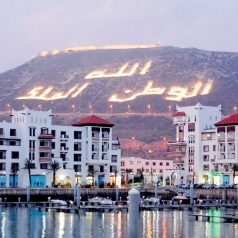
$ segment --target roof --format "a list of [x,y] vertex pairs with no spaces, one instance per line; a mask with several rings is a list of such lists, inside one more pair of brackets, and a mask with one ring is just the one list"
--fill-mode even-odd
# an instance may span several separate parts
[[91,115],[91,116],[84,118],[80,119],[80,120],[73,123],[72,126],[88,126],[95,125],[109,127],[113,127],[114,125],[114,124],[108,121],[94,115]]
[[55,137],[51,134],[40,134],[38,138],[41,139],[54,139]]
[[177,112],[173,115],[176,117],[179,116],[177,117],[182,116],[186,116],[185,112]]
[[238,114],[233,114],[235,115],[232,115],[216,123],[215,126],[221,126],[234,125],[238,125]]

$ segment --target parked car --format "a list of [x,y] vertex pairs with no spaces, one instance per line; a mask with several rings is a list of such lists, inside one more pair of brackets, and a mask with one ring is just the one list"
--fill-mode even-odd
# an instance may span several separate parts
[[207,189],[215,189],[219,188],[219,186],[215,184],[204,184],[202,187],[202,188]]

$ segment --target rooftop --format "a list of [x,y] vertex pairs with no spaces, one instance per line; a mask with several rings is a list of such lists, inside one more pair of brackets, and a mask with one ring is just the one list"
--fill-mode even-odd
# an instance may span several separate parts
[[215,126],[221,126],[234,125],[238,125],[238,114],[233,114],[235,115],[232,115],[216,123]]
[[73,123],[72,126],[91,126],[95,125],[109,127],[113,127],[114,125],[114,124],[106,120],[101,118],[94,115],[91,115],[91,116],[84,118],[81,119]]

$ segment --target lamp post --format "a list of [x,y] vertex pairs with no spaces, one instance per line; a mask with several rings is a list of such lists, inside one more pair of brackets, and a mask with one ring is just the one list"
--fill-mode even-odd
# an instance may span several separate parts
[[149,104],[147,105],[148,111],[148,113],[151,113],[151,105]]
[[128,106],[128,113],[132,112],[131,111],[131,108],[129,104]]
[[92,113],[92,106],[93,105],[89,104],[89,112]]
[[72,105],[72,110],[74,114],[75,112],[75,105]]
[[110,107],[110,112],[112,115],[113,109],[113,105],[108,106]]
[[233,108],[235,115],[237,112],[237,107],[235,105]]

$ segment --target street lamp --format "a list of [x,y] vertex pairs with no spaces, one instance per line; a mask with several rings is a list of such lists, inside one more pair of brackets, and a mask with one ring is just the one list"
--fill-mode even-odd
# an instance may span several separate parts
[[72,105],[72,110],[75,114],[75,105]]
[[131,111],[131,108],[129,104],[128,106],[128,113],[132,112]]
[[110,107],[110,112],[112,115],[113,109],[113,105],[108,106]]
[[233,108],[235,115],[237,111],[237,107],[235,105]]
[[10,104],[7,104],[7,110],[11,111],[11,107]]
[[92,112],[92,106],[93,105],[89,104],[89,110],[91,114]]
[[148,113],[151,113],[151,105],[149,105],[151,104],[147,105],[148,111]]

